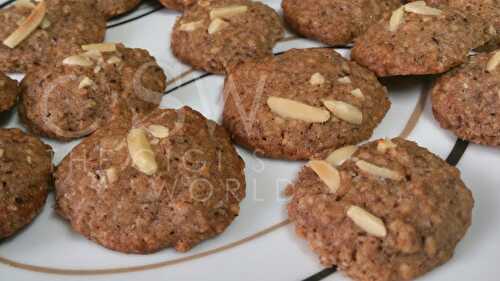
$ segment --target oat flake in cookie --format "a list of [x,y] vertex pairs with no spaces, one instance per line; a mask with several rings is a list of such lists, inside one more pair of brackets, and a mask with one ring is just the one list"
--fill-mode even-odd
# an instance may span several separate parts
[[0,71],[9,72],[25,72],[27,69],[54,61],[54,57],[67,50],[68,46],[84,44],[95,42],[101,42],[104,38],[106,26],[105,18],[94,10],[90,2],[78,0],[47,0],[39,2],[19,1],[7,8],[0,10],[0,43]]
[[240,65],[229,72],[224,86],[225,104],[222,121],[236,142],[266,157],[295,160],[305,160],[314,157],[325,157],[330,150],[349,144],[355,144],[370,137],[374,129],[382,120],[390,106],[386,90],[372,73],[354,62],[345,59],[331,49],[320,48],[316,49],[295,49],[278,56],[248,62]]
[[69,56],[58,58],[56,62],[42,69],[35,69],[29,72],[21,83],[22,89],[19,108],[20,117],[30,130],[37,134],[60,140],[69,140],[88,135],[109,121],[119,118],[129,119],[142,114],[146,114],[158,107],[163,92],[166,86],[166,78],[163,72],[154,59],[146,50],[127,48],[121,44],[104,43],[76,46],[68,52]]
[[460,172],[427,150],[418,146],[412,142],[397,138],[392,140],[378,140],[359,147],[353,155],[346,158],[342,165],[335,168],[327,162],[319,160],[310,163],[303,168],[294,184],[287,188],[287,194],[293,197],[288,206],[288,214],[296,229],[297,234],[308,241],[310,246],[320,258],[321,263],[325,266],[337,265],[339,269],[355,280],[364,281],[392,281],[413,279],[448,261],[452,256],[457,243],[462,239],[471,223],[471,214],[474,202],[471,194],[460,178]]
[[279,17],[273,9],[260,2],[244,0],[203,0],[198,2],[185,11],[183,15],[177,19],[172,35],[172,41],[171,45],[174,55],[182,61],[196,68],[215,73],[225,73],[227,69],[247,60],[272,55],[272,47],[282,38],[284,30]]
[[239,213],[239,203],[245,196],[244,163],[235,150],[225,129],[190,108],[186,107],[176,110],[157,110],[131,126],[125,122],[114,122],[90,136],[74,149],[60,164],[55,174],[56,196],[56,211],[68,220],[76,231],[102,245],[113,250],[130,253],[151,253],[167,247],[173,247],[178,251],[187,251],[197,244],[223,232]]
[[42,209],[48,194],[48,185],[51,177],[52,167],[52,152],[50,147],[31,135],[26,134],[18,129],[0,129],[0,240],[12,235],[31,222]]
[[442,127],[450,130],[462,139],[467,140],[480,144],[495,146],[500,146],[500,52],[494,52],[471,56],[468,62],[460,67],[455,69],[439,78],[432,89],[432,102],[434,115]]
[[445,7],[436,8],[424,5],[423,2],[413,2],[393,11],[392,15],[369,28],[367,32],[356,40],[352,52],[352,56],[354,60],[372,70],[379,76],[417,75],[442,73],[466,61],[468,53],[472,49],[483,45],[492,38],[489,26],[483,19],[463,12],[457,9]]
[[19,91],[18,83],[4,74],[0,72],[0,113],[6,111],[10,110],[16,104]]
[[400,6],[400,0],[304,0],[283,0],[282,5],[286,22],[291,26],[294,31],[306,37],[313,38],[330,45],[344,45],[352,42],[352,40],[362,34],[372,25],[379,21],[384,14],[388,14]]

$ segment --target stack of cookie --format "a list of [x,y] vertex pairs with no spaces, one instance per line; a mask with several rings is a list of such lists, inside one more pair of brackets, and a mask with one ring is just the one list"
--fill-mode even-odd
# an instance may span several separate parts
[[[299,235],[307,240],[325,266],[335,265],[355,280],[407,280],[415,278],[448,261],[471,223],[473,197],[460,178],[460,172],[424,148],[401,138],[377,140],[357,146],[371,137],[391,106],[388,89],[379,82],[379,77],[442,74],[431,91],[435,117],[443,127],[451,130],[462,139],[493,146],[500,146],[500,52],[494,50],[498,45],[500,4],[495,1],[413,1],[403,5],[397,0],[282,0],[285,23],[298,34],[332,46],[353,46],[350,60],[328,47],[290,50],[273,56],[273,48],[283,37],[285,28],[277,12],[261,2],[246,0],[159,0],[166,7],[183,12],[173,26],[171,48],[175,57],[197,69],[226,76],[223,90],[224,104],[222,126],[188,107],[172,110],[158,109],[166,85],[164,72],[147,50],[128,48],[120,43],[103,43],[107,19],[124,13],[138,5],[138,0],[43,0],[35,2],[19,0],[0,12],[0,21],[4,27],[0,32],[0,71],[27,73],[21,85],[0,74],[0,112],[11,109],[20,95],[19,116],[32,134],[63,141],[85,138],[60,163],[54,173],[57,212],[80,234],[108,248],[127,253],[151,253],[169,246],[184,252],[201,242],[222,233],[238,215],[246,192],[244,163],[236,151],[233,142],[261,156],[275,159],[308,161],[287,191],[290,200],[288,214]],[[35,137],[17,130],[0,129],[0,180],[0,238],[10,236],[32,220],[40,211],[47,196],[52,169],[52,151]],[[488,52],[470,56],[471,50]]]

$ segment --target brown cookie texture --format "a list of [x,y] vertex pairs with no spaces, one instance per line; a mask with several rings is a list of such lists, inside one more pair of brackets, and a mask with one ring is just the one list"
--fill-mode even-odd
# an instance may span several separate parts
[[186,10],[182,16],[178,18],[173,29],[171,47],[174,55],[183,62],[195,68],[214,73],[225,73],[227,69],[247,60],[272,55],[273,46],[283,37],[284,30],[279,17],[273,9],[260,2],[245,0],[205,0],[198,2]]
[[32,221],[42,209],[45,203],[48,193],[48,185],[51,179],[52,167],[52,151],[50,147],[44,144],[38,139],[17,129],[0,129],[0,239],[8,237],[14,234]]
[[270,57],[241,64],[228,73],[224,87],[225,104],[223,114],[223,123],[236,142],[260,155],[273,158],[295,160],[304,160],[316,157],[324,157],[330,150],[349,144],[355,144],[370,137],[374,129],[382,120],[390,106],[386,90],[372,73],[354,62],[345,59],[333,50],[325,48],[315,49],[294,49],[274,57]]
[[470,57],[468,62],[446,74],[439,78],[431,91],[434,116],[443,128],[451,130],[455,134],[461,139],[468,140],[475,143],[494,146],[500,146],[500,67],[496,67],[500,59],[500,53],[496,52],[484,53]]
[[282,0],[282,6],[285,20],[294,31],[303,36],[317,40],[330,45],[345,45],[350,43],[357,37],[364,33],[369,27],[377,22],[382,18],[384,14],[389,14],[401,5],[399,0],[385,0],[379,1],[365,0]]
[[183,11],[194,4],[194,3],[199,2],[196,0],[159,0],[161,4],[170,9],[178,11]]
[[135,123],[115,122],[88,137],[69,154],[58,167],[55,174],[56,198],[56,211],[70,222],[73,229],[90,239],[110,249],[128,253],[151,253],[167,247],[173,247],[178,251],[184,252],[201,242],[222,233],[239,214],[239,203],[245,196],[244,163],[235,150],[225,129],[188,107],[184,107],[179,110],[157,110]]
[[490,32],[494,35],[492,40],[485,45],[480,47],[477,51],[489,51],[497,49],[500,45],[500,1],[496,0],[429,0],[425,1],[428,5],[437,6],[447,6],[458,9],[462,11],[484,19],[490,27]]
[[21,83],[21,92],[19,108],[19,114],[23,122],[33,133],[64,141],[86,136],[111,120],[123,118],[128,119],[151,112],[159,106],[162,94],[166,87],[166,78],[163,71],[150,54],[146,50],[126,47],[121,44],[107,43],[94,45],[76,46],[69,52],[70,56],[63,58],[57,58],[56,63],[43,68],[38,68],[28,73]]
[[17,102],[17,98],[19,93],[19,89],[17,81],[10,78],[4,74],[0,72],[0,112],[7,111],[14,107]]
[[[424,5],[425,11],[410,11],[403,7],[393,13],[391,17],[387,17],[383,20],[369,28],[367,32],[357,39],[352,50],[352,58],[360,64],[375,72],[379,76],[418,75],[442,73],[466,61],[468,53],[472,49],[483,45],[493,38],[489,26],[483,19],[457,9],[446,7],[434,8]],[[425,14],[430,9],[438,14]]]
[[[390,140],[378,140],[361,146],[336,169],[327,161],[320,160],[328,169],[318,169],[320,164],[311,162],[304,167],[295,182],[287,188],[287,193],[292,197],[288,207],[289,218],[295,225],[296,233],[306,240],[325,266],[337,265],[339,269],[355,280],[364,281],[373,280],[384,281],[411,280],[428,272],[450,259],[458,242],[462,239],[471,223],[472,210],[474,203],[472,195],[460,178],[460,172],[427,150],[412,142],[398,138]],[[332,178],[336,179],[332,185]]]
[[[72,44],[85,44],[99,42],[103,41],[106,28],[106,20],[93,6],[90,2],[77,0],[45,0],[46,6],[46,13],[42,22],[28,37],[23,40],[16,46],[12,48],[0,43],[0,71],[9,72],[24,72],[31,68],[49,63],[53,61],[55,56],[64,51]],[[0,41],[7,39],[19,26],[23,21],[27,19],[34,10],[35,5],[30,7],[13,4],[7,8],[0,10],[0,23],[2,27],[0,30]]]
[[[447,5],[447,4],[452,1],[446,0],[424,0],[424,1],[428,5],[433,6]],[[423,0],[407,0],[406,1],[402,1],[402,2],[407,3],[421,1],[423,1]],[[457,2],[461,1],[463,0],[459,0]],[[480,0],[478,1],[482,1],[484,0]],[[468,0],[469,1],[471,0]]]
[[141,0],[90,0],[93,1],[97,1],[97,6],[100,11],[108,18],[115,17],[129,12],[135,8],[140,4]]

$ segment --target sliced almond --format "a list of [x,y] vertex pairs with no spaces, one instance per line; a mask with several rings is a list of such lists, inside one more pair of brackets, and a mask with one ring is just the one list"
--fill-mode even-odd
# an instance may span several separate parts
[[351,91],[351,95],[352,95],[357,98],[362,99],[366,98],[365,97],[362,91],[360,91],[362,90],[358,88],[356,89],[355,89]]
[[78,88],[81,89],[92,86],[93,85],[94,85],[93,79],[92,81],[89,77],[85,76],[80,82]]
[[496,69],[500,62],[500,51],[496,51],[492,57],[490,59],[487,64],[486,69],[488,72],[492,72]]
[[235,6],[230,6],[212,9],[210,12],[210,19],[212,20],[216,18],[222,18],[226,19],[239,14],[246,13],[248,9],[248,7],[243,5],[233,5]]
[[392,149],[397,147],[397,144],[396,144],[389,139],[385,139],[383,140],[379,140],[377,144],[377,151],[381,152],[382,153],[386,153],[387,150]]
[[325,79],[323,75],[319,73],[315,73],[311,76],[310,80],[310,84],[314,86],[319,85],[321,85],[325,83]]
[[10,48],[14,48],[18,45],[25,39],[40,25],[44,18],[47,10],[46,2],[42,0],[32,11],[30,15],[26,19],[18,28],[3,41],[4,45]]
[[159,139],[166,138],[169,136],[169,132],[170,132],[168,128],[164,126],[160,125],[150,125],[148,128],[148,130],[151,134],[153,136],[156,138],[161,138]]
[[351,84],[352,82],[349,76],[344,76],[346,77],[342,77],[338,79],[337,78],[337,82],[341,83],[342,84]]
[[427,6],[427,3],[425,1],[421,0],[417,1],[414,1],[406,4],[406,5],[411,6]]
[[147,175],[152,175],[157,172],[158,166],[156,161],[154,152],[147,138],[146,133],[144,129],[139,128],[130,130],[127,136],[128,151],[134,165],[138,170]]
[[209,34],[213,34],[218,32],[228,26],[229,26],[229,23],[221,19],[217,18],[213,20],[212,20],[208,28],[208,32]]
[[92,66],[94,63],[89,57],[81,55],[75,55],[66,58],[63,60],[63,64],[68,65],[74,65],[83,66],[85,67]]
[[306,122],[317,123],[322,123],[328,121],[330,118],[330,114],[328,111],[321,108],[310,106],[306,104],[289,99],[270,96],[267,101],[267,104],[270,108],[272,112],[280,116],[280,117],[301,120]]
[[339,166],[348,159],[357,151],[358,147],[353,145],[349,146],[346,146],[338,149],[334,151],[327,157],[326,161],[331,164],[335,166]]
[[179,30],[187,32],[191,32],[202,27],[203,27],[203,20],[199,20],[201,21],[196,21],[182,24],[180,25]]
[[363,117],[362,112],[356,107],[352,105],[345,102],[334,100],[324,100],[323,103],[336,117],[349,123],[358,125],[362,123]]
[[391,32],[395,32],[403,22],[404,20],[404,13],[405,15],[404,7],[400,7],[392,12],[392,15],[389,22],[389,31]]
[[82,45],[81,47],[84,51],[88,51],[95,50],[101,52],[115,52],[116,50],[116,44],[114,43],[100,43],[96,44],[92,44]]
[[379,218],[370,213],[362,208],[355,206],[350,206],[347,211],[347,215],[356,225],[369,234],[378,237],[382,238],[386,236],[387,232],[384,222]]
[[36,7],[36,5],[30,0],[16,0],[15,4],[15,7],[20,8],[28,8],[32,9]]
[[404,177],[399,172],[395,171],[382,167],[372,164],[363,160],[359,160],[356,162],[356,166],[361,170],[371,175],[394,180],[398,181],[402,179]]
[[311,160],[306,166],[312,169],[318,176],[328,187],[331,193],[335,193],[340,186],[340,175],[338,171],[329,163],[325,161],[315,160]]
[[110,64],[117,64],[121,62],[122,61],[119,57],[115,56],[113,56],[107,60],[107,63]]
[[98,61],[102,60],[102,56],[103,57],[101,52],[97,50],[90,50],[81,54],[81,55],[92,59]]
[[434,16],[438,16],[443,12],[439,9],[435,8],[425,5],[425,2],[421,1],[417,1],[415,2],[409,3],[403,6],[405,11],[413,13],[423,15]]

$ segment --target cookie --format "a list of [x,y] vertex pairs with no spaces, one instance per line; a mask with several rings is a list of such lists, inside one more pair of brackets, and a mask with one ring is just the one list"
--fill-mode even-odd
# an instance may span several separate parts
[[[3,43],[0,47],[0,71],[9,72],[24,72],[28,69],[51,62],[55,55],[66,50],[68,45],[75,44],[79,45],[103,41],[106,28],[106,19],[98,13],[90,2],[77,0],[46,0],[40,2],[36,5],[28,1],[19,1],[7,8],[0,10],[0,39]],[[25,31],[31,27],[35,30],[30,33]],[[23,28],[24,32],[18,32]]]
[[370,26],[375,24],[382,18],[384,14],[389,14],[401,5],[399,0],[381,0],[383,1],[361,0],[282,0],[282,6],[285,20],[292,29],[299,34],[306,37],[318,40],[324,43],[335,46],[349,44],[357,37],[364,33]]
[[186,107],[176,110],[157,110],[132,125],[126,122],[116,122],[87,138],[70,153],[57,168],[55,175],[56,197],[56,211],[69,221],[73,229],[90,239],[110,249],[128,253],[151,253],[167,247],[173,247],[178,251],[184,252],[201,242],[222,233],[239,213],[239,203],[245,195],[244,163],[235,150],[225,129],[190,108]]
[[183,11],[198,1],[196,0],[159,0],[161,4],[170,9],[172,9],[178,11]]
[[481,47],[478,51],[484,51],[497,49],[500,44],[500,1],[496,0],[428,0],[424,1],[429,5],[437,6],[441,6],[446,5],[454,8],[459,9],[465,13],[469,13],[475,16],[483,18],[491,27],[491,31],[494,35],[494,38],[486,45]]
[[[289,219],[295,224],[296,233],[307,241],[325,267],[335,265],[354,280],[365,281],[373,280],[384,281],[411,280],[448,261],[452,256],[457,243],[462,239],[471,223],[471,214],[474,203],[472,195],[460,178],[460,172],[427,150],[412,142],[399,138],[391,140],[378,140],[346,152],[335,152],[325,160],[311,161],[303,168],[295,182],[287,188],[287,194],[293,196],[288,206]],[[343,163],[336,168],[331,163]]]
[[392,15],[369,28],[367,32],[357,39],[352,50],[352,56],[355,61],[373,71],[379,76],[418,75],[442,73],[466,61],[469,50],[481,46],[492,38],[487,24],[480,18],[469,14],[465,14],[459,10],[445,7],[438,9],[415,2],[407,4],[399,9],[394,11]]
[[127,48],[121,44],[106,43],[80,46],[74,48],[70,56],[58,59],[55,64],[30,71],[22,81],[19,111],[20,118],[33,133],[64,141],[86,136],[109,121],[118,118],[131,118],[136,115],[147,114],[159,106],[162,94],[166,87],[166,78],[163,72],[154,59],[146,50]]
[[51,148],[47,145],[43,144],[40,140],[17,129],[0,129],[0,239],[8,237],[14,234],[32,221],[42,209],[45,203],[48,193],[48,185],[51,178],[52,166],[52,153]]
[[277,14],[274,10],[262,3],[246,0],[203,0],[186,10],[182,16],[178,18],[173,29],[171,46],[174,55],[182,61],[198,69],[214,73],[225,73],[227,69],[253,58],[259,58],[271,55],[273,46],[282,38],[284,30]]
[[110,18],[121,15],[128,12],[132,10],[140,4],[141,0],[91,0],[93,1],[97,1],[97,8],[108,18]]
[[19,93],[19,89],[17,81],[10,78],[4,74],[0,72],[0,112],[8,111],[16,104],[18,95]]
[[316,49],[295,49],[278,56],[270,57],[241,64],[229,73],[224,86],[225,104],[223,114],[223,122],[236,142],[260,155],[273,158],[293,160],[305,160],[314,157],[324,157],[330,150],[349,144],[355,144],[370,137],[374,129],[382,120],[390,106],[386,90],[372,73],[354,62],[346,60],[333,50],[325,48]]
[[460,67],[455,69],[439,78],[435,84],[431,91],[434,116],[443,128],[450,130],[460,138],[466,140],[476,143],[494,146],[500,146],[500,67],[497,66],[500,62],[500,52],[494,52],[492,53],[484,53],[470,57],[468,62]]

